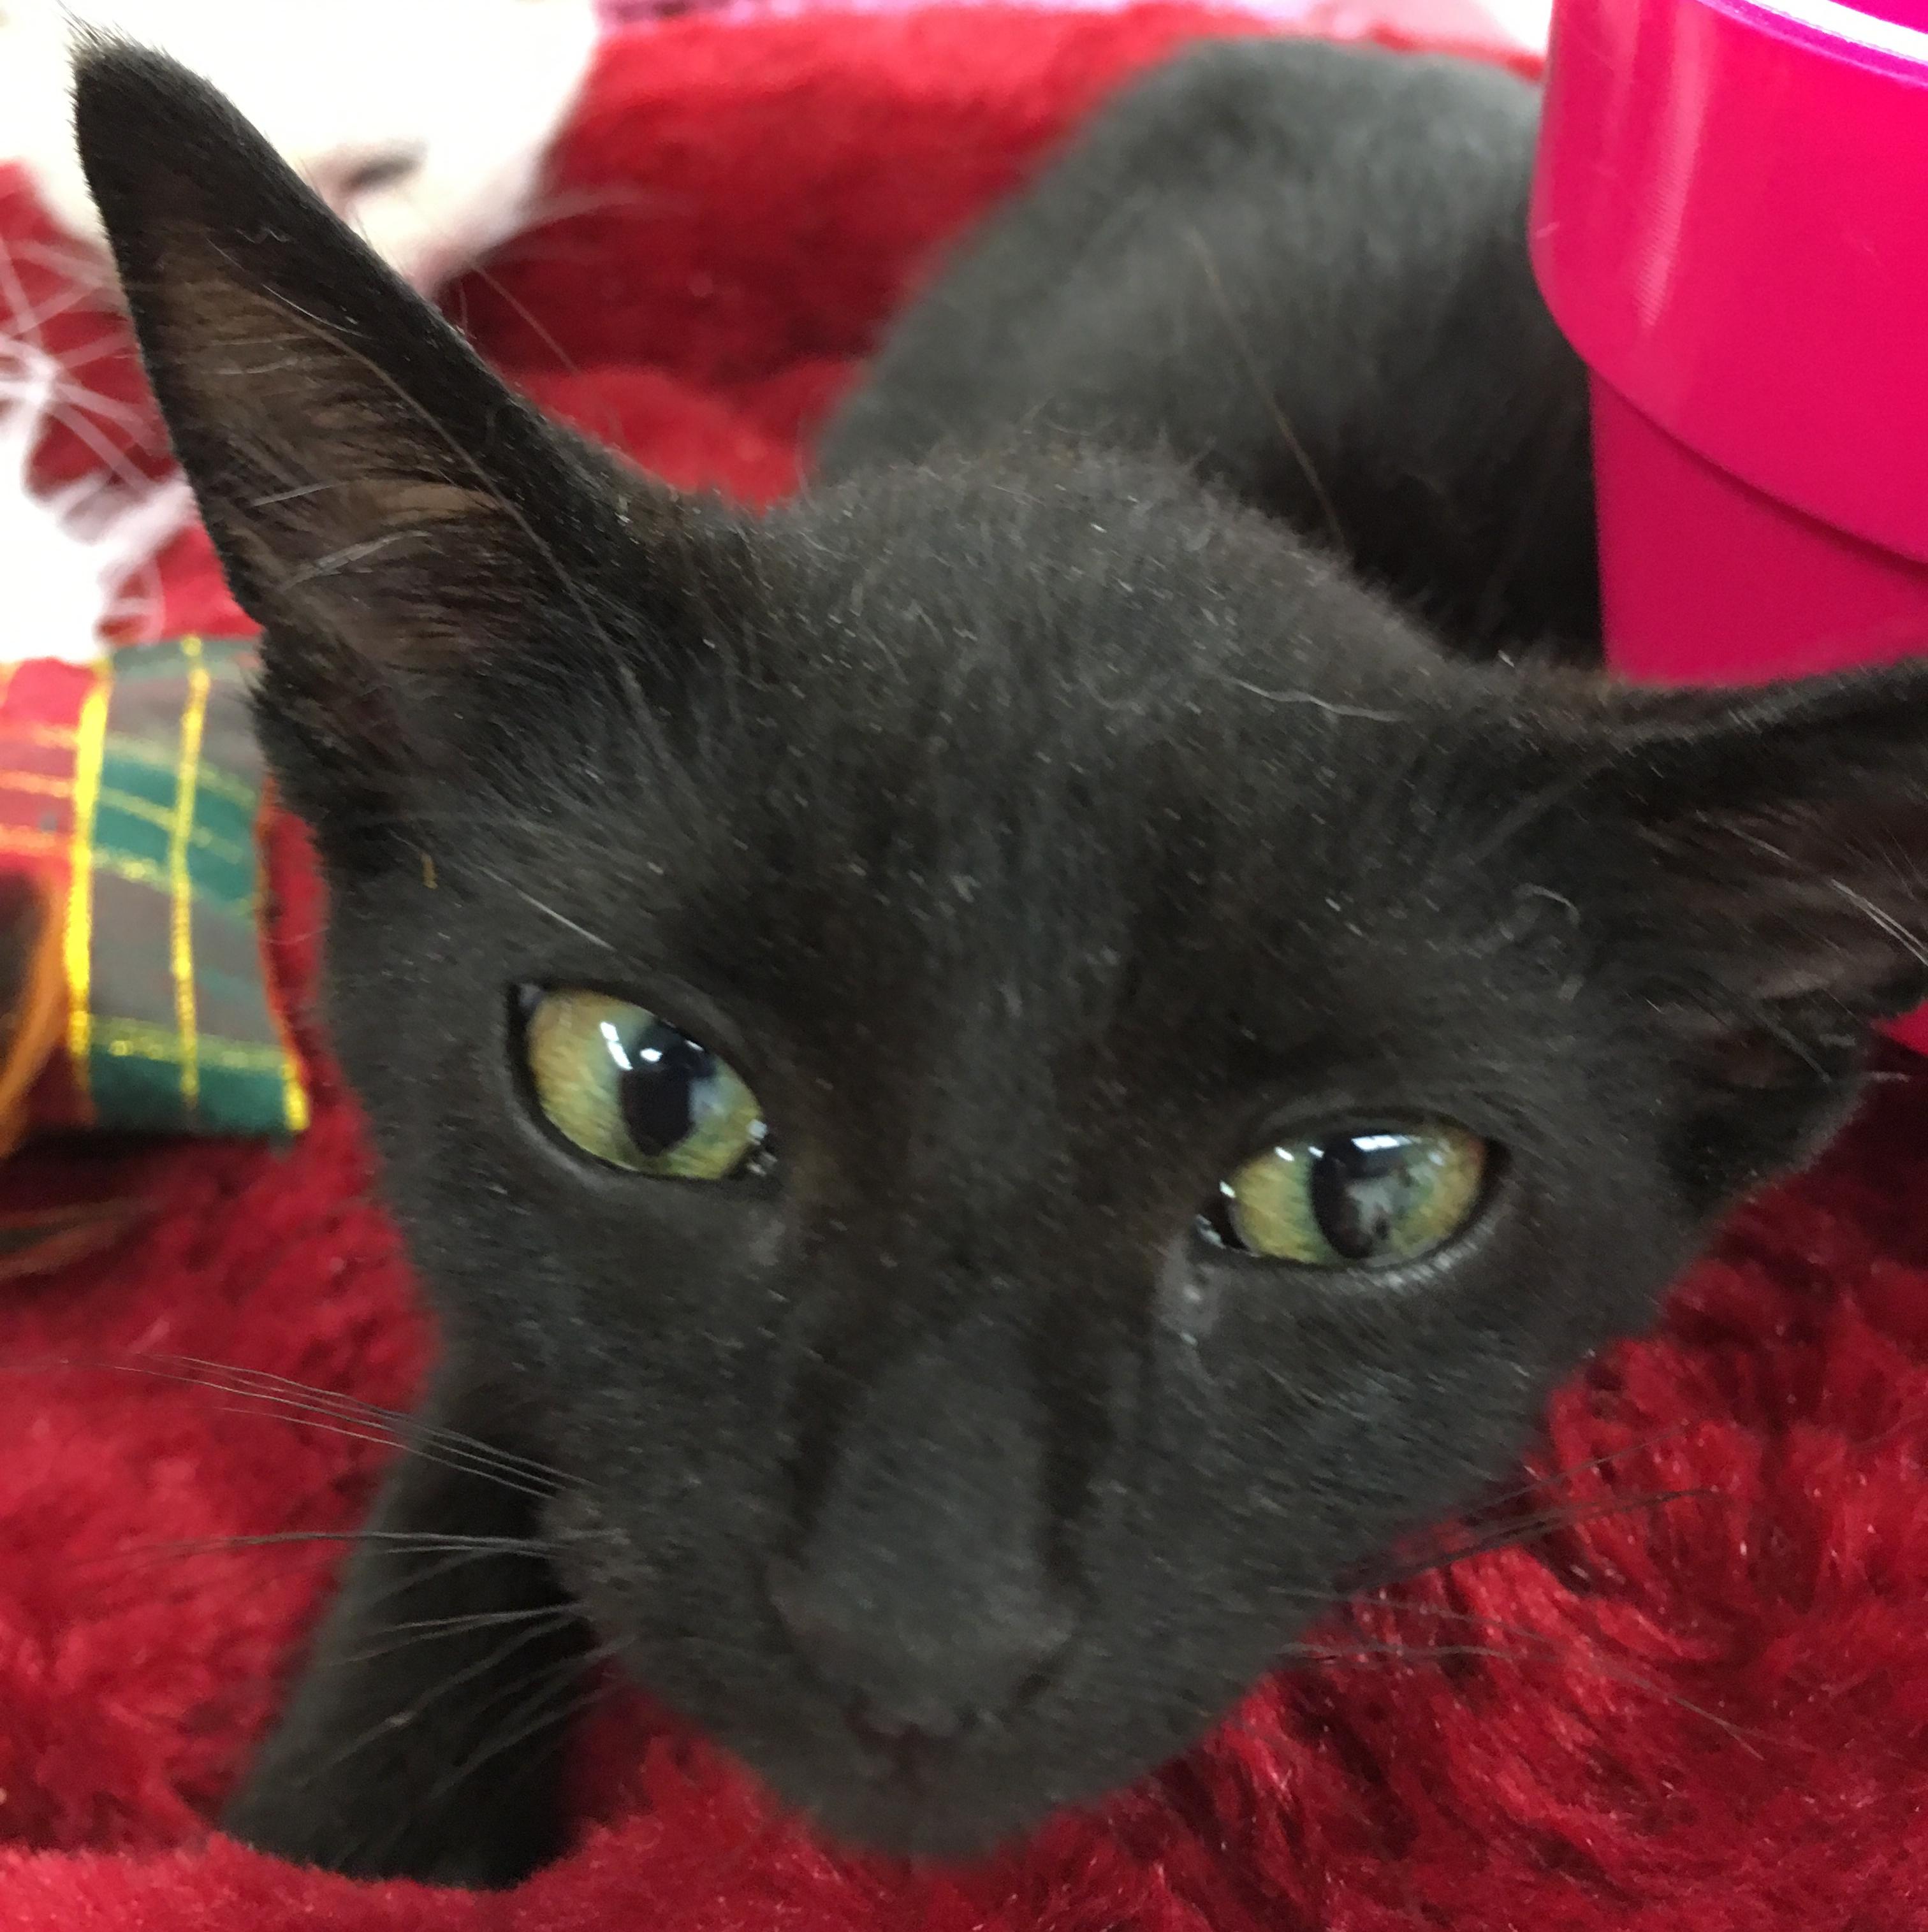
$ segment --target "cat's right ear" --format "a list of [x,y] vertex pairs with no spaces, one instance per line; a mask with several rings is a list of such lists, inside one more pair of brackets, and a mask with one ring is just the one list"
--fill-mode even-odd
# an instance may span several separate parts
[[494,712],[476,682],[512,657],[518,682],[569,674],[560,639],[598,630],[596,574],[610,558],[647,553],[652,520],[680,524],[680,504],[641,479],[590,478],[587,457],[503,386],[444,320],[337,220],[218,92],[163,56],[94,37],[78,47],[75,92],[77,142],[113,250],[144,359],[175,446],[237,598],[265,630],[260,722],[281,782],[332,858],[368,857],[422,770],[478,754],[459,735]]

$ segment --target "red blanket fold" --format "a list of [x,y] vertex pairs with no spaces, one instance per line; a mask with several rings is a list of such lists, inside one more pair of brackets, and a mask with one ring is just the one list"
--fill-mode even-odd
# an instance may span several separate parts
[[[1821,1174],[1756,1207],[1681,1288],[1665,1331],[1599,1364],[1554,1406],[1548,1444],[1496,1549],[1464,1558],[1324,1627],[1317,1662],[1261,1690],[1211,1743],[1140,1788],[976,1871],[936,1876],[830,1855],[768,1810],[732,1768],[635,1697],[613,1700],[581,1740],[578,1848],[516,1894],[481,1898],[297,1874],[209,1836],[205,1822],[263,1725],[340,1546],[230,1540],[345,1529],[365,1505],[380,1450],[179,1372],[52,1365],[194,1357],[406,1404],[426,1346],[349,1107],[311,1036],[315,1124],[293,1148],[176,1145],[131,1156],[122,1179],[152,1205],[129,1242],[0,1300],[0,1932],[1282,1932],[1548,1926],[1567,1932],[1898,1932],[1928,1925],[1928,1096],[1898,1080]],[[557,164],[568,218],[524,240],[453,298],[489,352],[536,394],[675,479],[767,500],[794,481],[797,445],[941,238],[1011,183],[1104,90],[1214,17],[1164,7],[1115,16],[981,13],[671,26],[612,44]],[[311,982],[318,905],[298,832],[275,830],[275,965],[297,998]],[[235,625],[197,538],[170,559],[171,625]],[[1332,4],[1323,28],[1424,40],[1425,16]],[[8,1172],[14,1189],[59,1182],[39,1154]],[[26,214],[0,201],[0,240]]]

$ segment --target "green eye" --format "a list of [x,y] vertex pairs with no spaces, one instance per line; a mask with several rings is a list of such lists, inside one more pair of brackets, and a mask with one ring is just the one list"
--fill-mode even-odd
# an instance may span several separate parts
[[1419,1130],[1362,1132],[1272,1147],[1244,1163],[1224,1183],[1206,1223],[1227,1244],[1265,1258],[1327,1268],[1390,1264],[1416,1258],[1443,1244],[1467,1224],[1479,1202],[1490,1160],[1487,1144],[1461,1127],[1442,1124]]
[[561,1134],[587,1154],[615,1166],[660,1178],[717,1180],[738,1172],[763,1148],[767,1132],[755,1095],[732,1068],[703,1046],[643,1008],[600,994],[563,990],[538,994],[525,1022],[524,1048],[534,1094],[545,1117]]

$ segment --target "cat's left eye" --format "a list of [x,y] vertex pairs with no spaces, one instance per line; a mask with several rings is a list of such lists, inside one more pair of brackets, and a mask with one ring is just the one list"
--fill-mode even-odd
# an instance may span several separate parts
[[743,1172],[767,1155],[767,1132],[756,1097],[740,1075],[713,1051],[644,1007],[582,989],[532,992],[525,1001],[522,1045],[531,1088],[540,1110],[557,1132],[584,1153],[614,1166],[662,1178],[714,1182]]
[[1344,1132],[1275,1144],[1246,1161],[1224,1180],[1202,1219],[1206,1234],[1222,1245],[1263,1258],[1325,1268],[1386,1266],[1416,1259],[1443,1244],[1468,1225],[1481,1204],[1494,1155],[1487,1143],[1463,1127],[1442,1122],[1424,1126]]

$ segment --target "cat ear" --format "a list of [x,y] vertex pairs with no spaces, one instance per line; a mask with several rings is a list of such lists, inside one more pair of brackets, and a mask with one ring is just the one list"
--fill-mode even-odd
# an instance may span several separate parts
[[1755,1149],[1763,1171],[1803,1154],[1806,1139],[1832,1124],[1815,1114],[1860,1066],[1874,1023],[1928,1000],[1928,661],[1737,691],[1641,689],[1596,686],[1583,700],[1583,740],[1557,754],[1576,776],[1566,785],[1584,815],[1587,872],[1578,902],[1603,914],[1596,963],[1635,990],[1709,1085],[1740,1110],[1729,1126]]
[[146,363],[174,443],[236,596],[264,628],[262,718],[272,752],[305,816],[379,807],[389,789],[447,751],[464,686],[501,657],[584,618],[597,560],[635,546],[637,508],[669,501],[642,483],[591,484],[587,456],[504,387],[450,326],[334,217],[218,92],[163,56],[92,37],[80,47],[75,88],[76,139],[113,248]]
[[1748,1004],[1773,1011],[1814,1000],[1863,1021],[1903,1012],[1928,995],[1928,662],[1737,691],[1629,689],[1603,693],[1610,758],[1603,782],[1630,824],[1659,927],[1684,953],[1719,968],[1722,983]]

